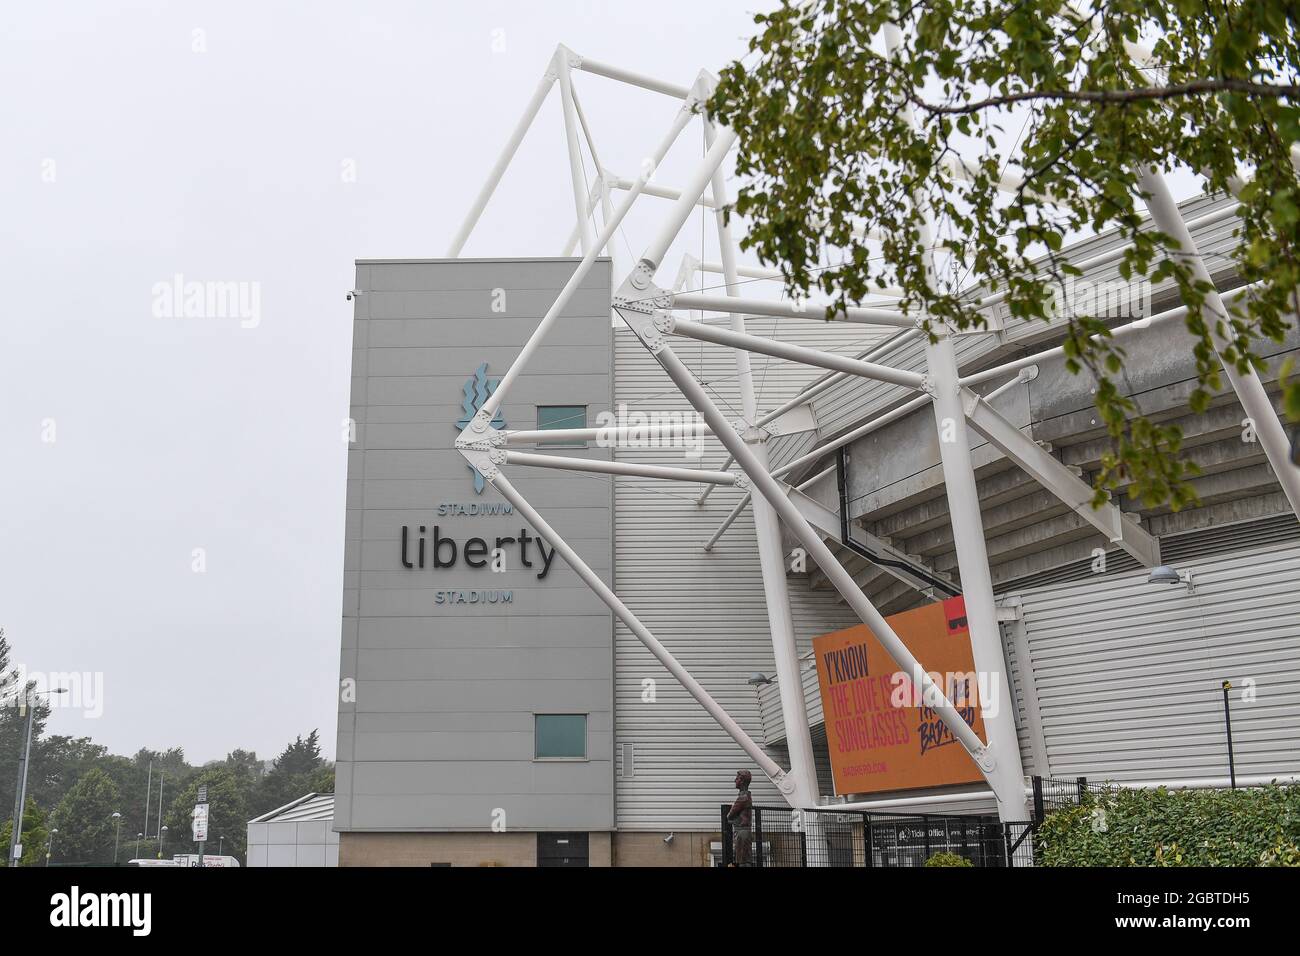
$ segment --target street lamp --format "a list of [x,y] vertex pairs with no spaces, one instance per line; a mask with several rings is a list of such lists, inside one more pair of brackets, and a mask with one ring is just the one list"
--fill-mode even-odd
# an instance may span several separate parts
[[224,835],[220,835],[219,838],[219,856],[223,855]]
[[163,850],[165,843],[165,838],[170,828],[164,825],[160,828],[159,835],[158,859],[162,859],[163,855]]
[[24,686],[18,705],[20,717],[26,711],[27,720],[23,747],[20,754],[11,841],[10,857],[7,861],[7,866],[17,866],[22,854],[21,846],[23,818],[26,796],[26,788],[34,713],[35,708],[32,704],[32,697],[67,693],[67,688],[57,688],[41,692],[29,693]]
[[1180,571],[1170,565],[1158,565],[1151,570],[1146,583],[1153,584],[1176,585],[1181,584],[1185,586],[1189,594],[1196,594],[1192,570]]
[[52,828],[49,832],[49,842],[47,846],[47,851],[45,859],[45,865],[48,869],[52,853],[52,849],[54,838],[60,831],[56,828]]
[[114,856],[114,866],[118,865],[120,839],[121,816],[121,812],[114,812],[110,818],[116,821],[115,845]]
[[136,852],[134,856],[135,860],[140,858],[140,844],[144,836],[143,832],[138,832],[137,837]]

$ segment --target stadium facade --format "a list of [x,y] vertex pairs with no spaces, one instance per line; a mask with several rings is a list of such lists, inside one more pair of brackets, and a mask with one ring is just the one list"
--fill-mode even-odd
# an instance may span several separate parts
[[[340,694],[335,812],[339,865],[708,865],[717,859],[720,811],[737,768],[753,768],[755,802],[780,805],[785,799],[709,715],[452,445],[571,276],[577,259],[364,260],[357,264]],[[1125,388],[1147,415],[1183,425],[1201,504],[1177,513],[1123,501],[1124,520],[1158,539],[1162,562],[1177,566],[1176,583],[1162,584],[1074,509],[1041,489],[990,443],[972,434],[972,450],[1023,767],[1027,774],[1210,786],[1228,778],[1222,683],[1231,680],[1236,777],[1245,781],[1300,774],[1294,729],[1300,704],[1300,528],[1231,391],[1198,416],[1185,407],[1196,372],[1189,338],[1177,320],[1129,331]],[[753,523],[740,490],[522,466],[510,480],[750,735],[784,763],[784,728]],[[772,466],[809,459],[789,477],[833,550],[883,613],[903,612],[961,592],[932,416],[899,387],[858,379],[834,381],[803,365],[754,356],[760,408],[773,409],[805,393],[809,427],[771,440]],[[612,268],[599,259],[499,409],[501,428],[538,430],[688,419],[694,412],[634,334],[611,317]],[[1016,360],[1059,344],[1069,309],[1055,323],[1006,327],[956,341],[962,375],[990,371],[975,391],[1055,459],[1086,480],[1097,470],[1105,444],[1086,377],[1071,376],[1051,353],[1021,369]],[[823,802],[861,797],[835,793],[812,639],[859,623],[817,568],[794,566],[787,577]],[[871,353],[897,367],[921,366],[921,345],[890,328],[761,316],[748,321],[750,333],[851,356]],[[715,438],[611,448],[560,440],[537,448],[579,457],[719,469],[727,456]],[[1228,202],[1198,198],[1182,208],[1225,293],[1237,285],[1222,254],[1233,243]],[[994,802],[983,783],[871,793],[879,807],[987,812]],[[723,409],[740,406],[731,350],[693,341],[678,353]],[[1118,302],[1115,325],[1176,307],[1175,290],[1157,287]],[[1078,263],[1106,257],[1103,236],[1070,251]],[[1085,272],[1094,289],[1118,287],[1113,264]],[[1272,370],[1300,349],[1296,333],[1267,357]],[[839,448],[827,446],[883,414],[884,423]]]

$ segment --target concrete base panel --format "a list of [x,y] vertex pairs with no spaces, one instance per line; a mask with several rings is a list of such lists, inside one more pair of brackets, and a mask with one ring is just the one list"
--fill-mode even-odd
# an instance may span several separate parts
[[[339,834],[339,867],[413,866],[427,867],[432,865],[534,867],[538,864],[537,832],[394,832],[374,833],[344,832]],[[611,833],[593,831],[589,836],[589,866],[606,867],[611,866]]]
[[721,838],[718,833],[700,832],[674,832],[670,842],[664,842],[669,833],[662,831],[645,832],[617,832],[613,834],[613,864],[619,867],[697,867],[710,865],[709,852],[710,843],[720,842]]

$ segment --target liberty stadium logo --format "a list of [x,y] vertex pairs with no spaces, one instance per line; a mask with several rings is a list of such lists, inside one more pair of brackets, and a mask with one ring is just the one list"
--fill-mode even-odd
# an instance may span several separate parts
[[[487,362],[481,364],[465,382],[462,388],[462,399],[461,406],[463,414],[456,424],[458,431],[466,428],[487,399],[497,389],[501,378],[489,378],[487,372]],[[485,486],[485,478],[470,464],[476,495],[481,494]],[[506,428],[506,423],[499,408],[491,423],[494,428]]]

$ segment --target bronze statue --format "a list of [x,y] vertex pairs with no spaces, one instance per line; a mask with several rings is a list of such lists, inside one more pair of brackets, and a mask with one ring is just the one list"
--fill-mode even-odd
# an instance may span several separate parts
[[736,775],[734,785],[739,792],[727,815],[727,819],[731,826],[732,834],[732,866],[751,866],[753,804],[749,789],[753,775],[747,770],[739,770]]

